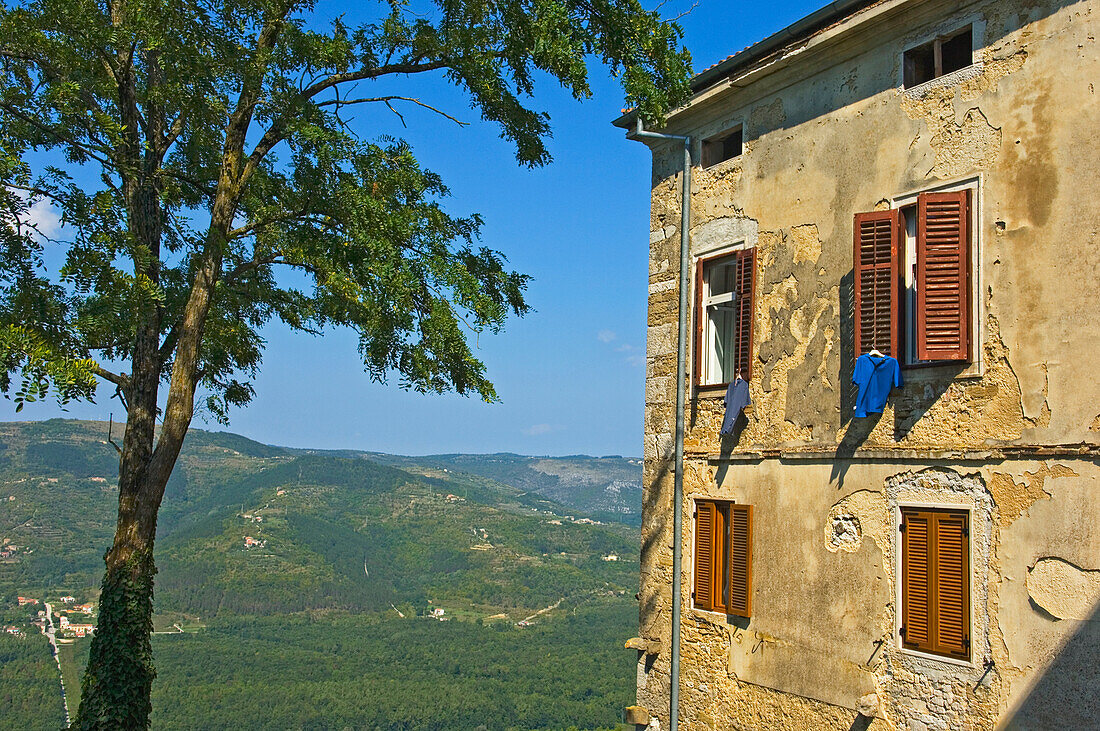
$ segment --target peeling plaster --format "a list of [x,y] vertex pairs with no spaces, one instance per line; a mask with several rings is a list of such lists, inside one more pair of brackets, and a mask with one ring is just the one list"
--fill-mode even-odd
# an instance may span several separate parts
[[1024,472],[1024,482],[1016,482],[1011,475],[1001,472],[992,472],[989,481],[989,488],[995,502],[999,508],[1002,528],[1007,527],[1030,508],[1038,499],[1051,499],[1051,492],[1045,486],[1046,478],[1077,477],[1078,473],[1060,463],[1050,466],[1043,464],[1042,468],[1034,472]]
[[1028,593],[1032,600],[1055,619],[1093,620],[1097,606],[1100,602],[1100,569],[1084,569],[1059,557],[1045,557],[1038,560],[1028,571],[1026,582]]

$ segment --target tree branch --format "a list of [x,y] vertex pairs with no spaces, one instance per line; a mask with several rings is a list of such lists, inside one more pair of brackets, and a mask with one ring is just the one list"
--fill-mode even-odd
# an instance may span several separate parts
[[389,103],[391,101],[407,101],[429,110],[444,117],[461,126],[468,126],[470,123],[462,121],[447,113],[416,98],[397,95],[389,95],[387,96],[348,100],[334,99],[318,103],[317,107],[331,106],[335,106],[338,111],[341,106],[375,102],[386,102],[390,109],[397,113]]
[[43,132],[61,143],[74,146],[105,167],[112,168],[116,165],[107,151],[107,157],[103,157],[96,153],[101,151],[70,138],[66,139],[49,126],[42,123],[38,120],[28,116],[8,103],[0,104],[0,109]]
[[127,376],[118,374],[108,371],[97,364],[93,366],[93,372],[100,377],[124,389],[129,387],[130,380]]
[[[437,60],[429,62],[388,64],[367,69],[331,75],[312,84],[299,92],[288,104],[290,109],[294,109],[298,103],[308,100],[328,89],[336,87],[341,84],[370,79],[392,74],[407,74],[422,73],[449,67],[447,60]],[[284,115],[275,120],[257,143],[244,166],[241,177],[242,183],[250,178],[269,151],[286,138],[287,115]]]

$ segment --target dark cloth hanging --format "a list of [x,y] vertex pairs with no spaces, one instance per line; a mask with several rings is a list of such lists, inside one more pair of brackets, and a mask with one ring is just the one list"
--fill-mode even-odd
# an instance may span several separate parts
[[749,383],[738,376],[728,386],[724,401],[726,409],[720,433],[722,435],[729,435],[733,433],[736,420],[746,406],[752,404],[749,392]]
[[893,387],[902,387],[902,381],[899,363],[895,358],[887,356],[874,356],[866,353],[858,357],[854,368],[852,382],[858,386],[858,392],[854,417],[865,417],[870,413],[882,413],[889,394]]

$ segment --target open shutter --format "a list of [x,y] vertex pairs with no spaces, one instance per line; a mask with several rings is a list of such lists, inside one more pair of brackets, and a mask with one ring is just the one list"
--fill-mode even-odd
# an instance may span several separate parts
[[969,264],[970,260],[969,231],[969,190],[953,192],[920,194],[918,200],[917,268],[916,275],[917,305],[917,359],[932,361],[939,360],[962,361],[970,360],[969,335],[970,325]]
[[703,282],[704,260],[696,260],[695,265],[694,323],[693,371],[692,375],[694,386],[699,386],[702,382],[703,361],[702,361],[704,345],[703,341],[704,321],[706,316],[703,298]]
[[752,505],[732,504],[730,510],[729,591],[729,605],[727,609],[729,614],[745,617],[751,617],[752,581]]
[[855,214],[854,223],[854,258],[855,352],[857,357],[876,348],[886,355],[898,357],[898,326],[900,263],[898,244],[900,233],[900,214],[898,209]]
[[736,343],[732,345],[736,350],[736,365],[745,380],[751,380],[753,323],[755,270],[755,248],[740,252],[737,264],[737,308]]
[[937,652],[963,658],[969,658],[969,589],[968,522],[966,513],[937,513],[935,517],[936,528],[935,532],[936,618],[935,635]]
[[932,517],[930,513],[905,510],[902,514],[903,545],[902,552],[902,575],[903,587],[902,626],[904,647],[922,650],[933,650],[930,640],[931,590],[930,540]]
[[714,570],[714,553],[716,518],[716,505],[712,502],[698,501],[696,505],[694,584],[694,605],[701,609],[713,610],[714,602],[713,582]]

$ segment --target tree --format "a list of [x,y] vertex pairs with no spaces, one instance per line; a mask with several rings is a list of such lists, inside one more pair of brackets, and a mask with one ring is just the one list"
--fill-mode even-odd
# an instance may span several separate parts
[[[477,244],[480,218],[450,216],[440,205],[448,190],[438,176],[421,168],[406,142],[382,134],[364,141],[349,123],[348,112],[366,105],[406,106],[451,115],[404,90],[409,75],[435,75],[466,91],[472,106],[516,147],[519,164],[547,164],[548,115],[529,108],[537,74],[557,80],[578,99],[589,95],[587,63],[598,59],[622,77],[627,101],[654,122],[687,95],[688,54],[679,47],[680,30],[632,0],[391,0],[366,7],[367,20],[353,25],[344,15],[323,24],[309,0],[33,0],[0,10],[0,170],[4,225],[0,231],[0,386],[17,404],[44,397],[91,399],[99,378],[113,384],[128,416],[119,454],[119,508],[116,535],[105,557],[99,627],[93,643],[76,725],[82,728],[147,727],[153,669],[150,646],[155,530],[161,498],[195,411],[197,398],[220,421],[251,399],[264,344],[258,328],[275,319],[309,334],[340,326],[357,330],[364,367],[377,381],[396,376],[403,387],[428,392],[451,390],[495,400],[495,391],[467,343],[468,332],[499,331],[509,314],[524,314],[527,277],[508,270],[500,254]],[[65,241],[53,242],[32,213],[45,202],[61,213]],[[56,248],[65,253],[58,268],[46,266]]]

